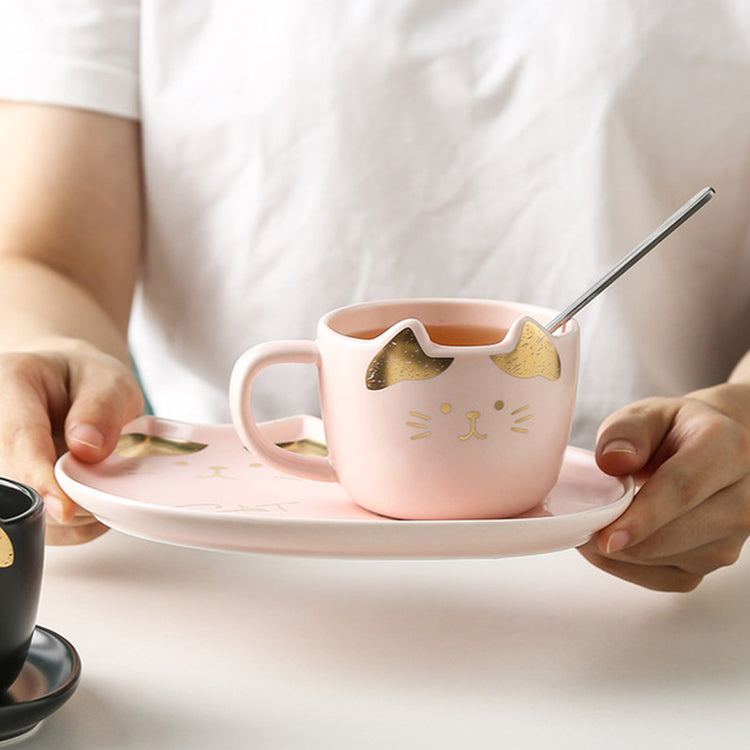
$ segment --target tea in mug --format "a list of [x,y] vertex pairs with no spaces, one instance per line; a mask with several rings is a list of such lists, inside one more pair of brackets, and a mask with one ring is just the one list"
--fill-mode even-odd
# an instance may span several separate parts
[[[507,334],[508,329],[474,324],[431,324],[424,324],[430,338],[435,344],[446,346],[479,346],[495,344],[501,342]],[[351,337],[369,340],[374,339],[389,328],[379,328],[348,333]]]

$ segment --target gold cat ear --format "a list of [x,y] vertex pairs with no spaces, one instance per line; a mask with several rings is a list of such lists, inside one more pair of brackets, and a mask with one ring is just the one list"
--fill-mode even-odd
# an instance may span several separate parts
[[139,433],[128,433],[121,435],[114,451],[116,455],[126,458],[136,458],[150,456],[171,456],[186,455],[198,452],[206,448],[206,444],[181,439],[165,438]]
[[406,327],[390,340],[378,353],[369,364],[366,375],[366,386],[368,390],[380,390],[404,380],[422,380],[432,378],[446,370],[453,361],[453,358],[432,358],[423,351],[412,329]]
[[491,355],[493,362],[501,369],[513,377],[524,378],[529,378],[539,375],[551,381],[559,379],[561,372],[561,364],[558,352],[548,335],[543,329],[531,321],[525,321],[517,345],[513,351],[505,354]]
[[6,568],[10,567],[14,564],[15,554],[13,544],[5,531],[0,528],[0,568]]

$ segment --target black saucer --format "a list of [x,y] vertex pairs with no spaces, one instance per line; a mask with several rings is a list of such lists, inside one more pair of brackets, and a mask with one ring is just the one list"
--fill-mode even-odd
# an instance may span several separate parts
[[25,664],[19,676],[5,693],[0,693],[0,747],[6,742],[32,731],[39,723],[60,708],[74,692],[78,684],[81,669],[79,656],[74,648],[67,640],[50,630],[37,625]]

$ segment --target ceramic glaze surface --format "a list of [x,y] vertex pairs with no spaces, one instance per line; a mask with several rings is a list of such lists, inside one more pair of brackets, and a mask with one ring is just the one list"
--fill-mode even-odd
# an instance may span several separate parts
[[28,653],[19,675],[6,692],[0,695],[0,746],[26,741],[42,721],[59,709],[74,693],[79,683],[81,668],[79,655],[71,643],[58,634],[46,628],[38,626],[34,631]]
[[[275,342],[251,349],[235,366],[230,397],[234,422],[245,444],[273,466],[301,477],[338,481],[358,504],[379,514],[408,519],[457,519],[509,517],[530,509],[543,499],[557,481],[569,434],[577,385],[579,332],[574,321],[559,335],[549,336],[538,321],[551,318],[554,312],[516,304],[474,300],[409,300],[366,304],[332,312],[319,322],[317,342]],[[254,427],[249,395],[257,373],[272,363],[297,360],[300,355],[319,366],[322,415],[330,452],[330,459],[297,459],[268,446]],[[428,329],[448,323],[454,326],[491,326],[507,335],[495,343],[468,345],[435,343]],[[371,338],[359,338],[355,332],[370,329],[383,331]]]
[[[86,464],[67,454],[58,461],[55,473],[62,487],[77,502],[107,524],[126,533],[171,544],[243,552],[369,558],[431,558],[499,557],[534,554],[578,546],[624,511],[633,498],[633,480],[613,478],[600,472],[591,453],[576,448],[567,449],[557,484],[535,508],[515,518],[486,520],[396,520],[379,516],[354,503],[340,485],[295,477],[268,466],[243,447],[232,425],[192,425],[145,416],[125,426],[118,451],[99,464]],[[259,425],[266,440],[311,454],[324,452],[322,422],[317,418],[300,416]]]
[[43,504],[40,496],[33,489],[7,479],[0,479],[0,694],[13,682],[24,664],[36,622],[43,570],[45,522]]

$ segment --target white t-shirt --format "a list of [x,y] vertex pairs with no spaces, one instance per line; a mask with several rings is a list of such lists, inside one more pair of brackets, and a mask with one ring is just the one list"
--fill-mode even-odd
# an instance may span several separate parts
[[[256,342],[277,338],[312,338],[320,314],[349,302],[396,296],[465,296],[515,299],[554,307],[565,306],[700,188],[712,184],[718,193],[712,202],[577,317],[582,328],[581,374],[573,442],[591,447],[599,421],[616,407],[643,396],[679,393],[724,380],[750,341],[750,4],[742,0],[610,0],[500,1],[264,0],[5,0],[0,31],[0,97],[83,107],[141,120],[148,216],[147,257],[130,339],[156,414],[193,421],[226,421],[228,377],[237,355]],[[260,381],[259,417],[318,411],[314,371],[290,365]]]

